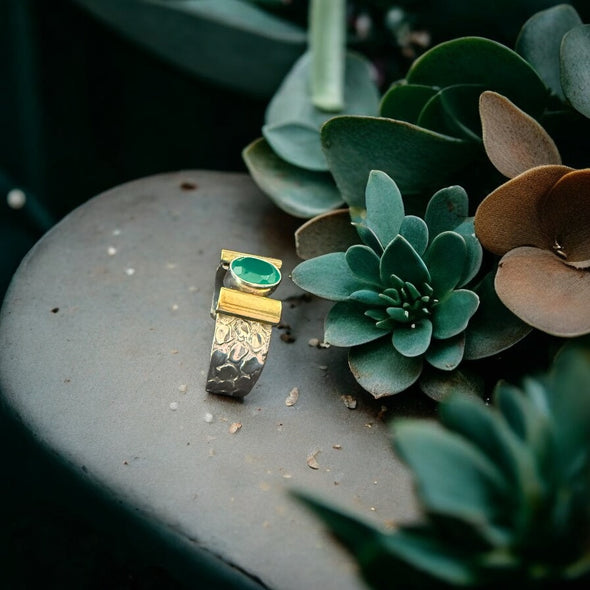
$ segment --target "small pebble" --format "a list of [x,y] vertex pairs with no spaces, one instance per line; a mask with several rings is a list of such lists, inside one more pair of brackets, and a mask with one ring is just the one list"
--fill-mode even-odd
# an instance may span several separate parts
[[171,306],[171,310],[173,311],[177,311],[179,308],[180,307],[176,304],[174,304]]
[[129,276],[131,276],[135,274],[135,269],[130,267],[125,270],[125,273]]
[[239,422],[235,422],[231,424],[228,430],[230,434],[234,434],[239,431],[242,427],[242,424]]
[[349,409],[355,409],[357,406],[357,401],[353,396],[349,395],[342,395],[341,398],[343,401],[345,406]]
[[178,388],[178,390],[182,393],[186,393],[187,391],[187,385],[185,384],[181,384]]
[[338,444],[334,444],[333,446],[332,444],[332,448],[336,450],[340,450],[342,449],[342,445]]
[[325,349],[330,348],[331,345],[329,343],[325,342],[321,342],[318,344],[318,348],[323,349]]
[[293,388],[290,392],[285,401],[286,406],[290,407],[295,405],[297,401],[299,396],[299,392],[298,387],[293,387]]
[[113,256],[117,253],[117,249],[115,247],[111,246],[107,248],[107,251],[109,256]]
[[312,347],[318,347],[320,343],[320,340],[317,338],[312,338],[308,340],[308,345]]
[[15,188],[11,190],[7,193],[6,200],[9,207],[15,210],[21,209],[25,206],[26,202],[26,194],[20,189]]
[[204,416],[204,421],[208,423],[214,422],[213,421],[213,415],[210,413],[206,413]]
[[179,405],[178,402],[171,402],[169,406],[170,410],[174,411],[178,409]]

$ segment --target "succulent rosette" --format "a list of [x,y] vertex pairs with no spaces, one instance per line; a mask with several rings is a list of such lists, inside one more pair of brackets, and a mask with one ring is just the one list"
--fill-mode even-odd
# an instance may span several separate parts
[[465,329],[479,305],[479,295],[464,287],[475,275],[481,265],[481,247],[474,235],[472,220],[458,220],[451,214],[433,215],[445,191],[464,191],[459,187],[444,189],[434,196],[425,215],[430,224],[418,217],[405,214],[402,197],[395,182],[382,171],[371,171],[366,190],[366,215],[355,224],[362,243],[350,246],[345,252],[333,252],[304,261],[293,270],[292,277],[296,284],[314,294],[337,302],[328,313],[325,326],[325,340],[332,345],[350,347],[349,364],[354,376],[363,387],[376,397],[394,394],[406,389],[419,379],[425,364],[445,372],[450,372],[457,368],[463,359],[465,347]]

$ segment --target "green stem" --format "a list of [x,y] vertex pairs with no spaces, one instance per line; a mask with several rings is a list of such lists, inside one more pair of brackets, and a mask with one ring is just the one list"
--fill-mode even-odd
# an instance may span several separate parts
[[311,0],[309,19],[309,47],[312,62],[311,71],[311,97],[313,105],[324,111],[335,112],[341,111],[344,107],[345,32],[346,26],[346,0]]

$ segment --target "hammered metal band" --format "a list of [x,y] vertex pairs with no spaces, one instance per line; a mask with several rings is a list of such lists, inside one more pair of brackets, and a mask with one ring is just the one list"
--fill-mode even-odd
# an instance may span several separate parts
[[[262,257],[229,250],[222,250],[220,263],[217,272],[211,314],[215,319],[215,328],[211,352],[210,364],[206,386],[207,392],[237,397],[243,397],[249,393],[258,379],[265,363],[270,343],[272,326],[279,323],[281,314],[281,302],[267,297],[276,287],[280,281],[280,268],[282,264],[281,260]],[[265,275],[261,280],[256,273],[238,275],[234,266],[234,261],[249,261],[258,264],[263,264],[273,275]],[[238,267],[243,271],[244,265]]]

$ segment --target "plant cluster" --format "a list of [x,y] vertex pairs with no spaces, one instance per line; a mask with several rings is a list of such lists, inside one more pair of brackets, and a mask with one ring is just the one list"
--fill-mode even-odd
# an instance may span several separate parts
[[368,585],[374,589],[401,588],[497,588],[503,586],[525,588],[585,587],[590,580],[590,430],[590,355],[587,348],[569,346],[559,354],[551,370],[542,377],[525,379],[521,389],[504,382],[498,383],[491,408],[472,396],[453,395],[440,404],[440,422],[401,418],[392,424],[393,444],[398,455],[412,471],[417,496],[423,512],[423,522],[399,527],[395,532],[384,532],[305,493],[297,494],[324,522],[337,539],[353,554]]

